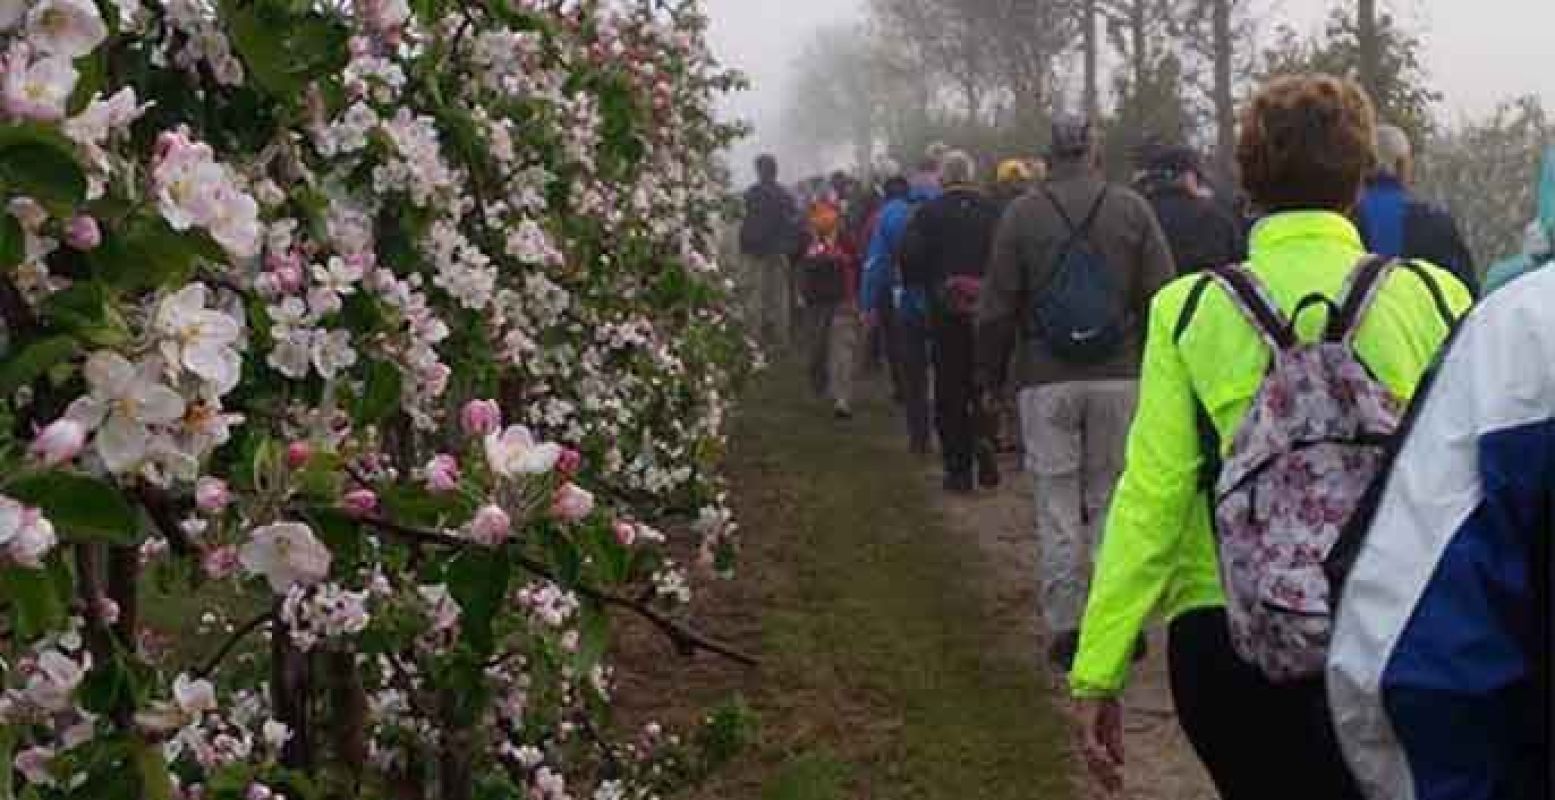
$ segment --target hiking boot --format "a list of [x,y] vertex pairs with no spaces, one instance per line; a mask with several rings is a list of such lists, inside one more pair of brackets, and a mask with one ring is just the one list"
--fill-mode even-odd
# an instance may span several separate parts
[[834,406],[834,417],[839,420],[849,420],[853,418],[853,412],[849,404],[843,401],[838,401]]
[[970,472],[952,472],[945,475],[943,485],[944,491],[954,494],[970,494],[974,491],[973,478]]
[[1000,470],[997,459],[991,449],[981,448],[978,453],[977,460],[978,484],[985,489],[995,489],[999,487],[1001,482]]

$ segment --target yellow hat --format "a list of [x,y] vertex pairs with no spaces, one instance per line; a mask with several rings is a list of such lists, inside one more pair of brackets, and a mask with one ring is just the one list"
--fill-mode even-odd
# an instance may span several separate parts
[[1018,183],[1029,182],[1034,179],[1033,171],[1030,165],[1020,159],[1006,159],[999,164],[996,171],[996,182],[1001,183]]

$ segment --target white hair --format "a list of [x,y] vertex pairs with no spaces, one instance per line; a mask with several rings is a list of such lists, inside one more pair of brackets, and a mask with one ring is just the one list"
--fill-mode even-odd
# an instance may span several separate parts
[[974,182],[976,175],[976,165],[974,159],[964,151],[958,150],[951,150],[945,154],[941,162],[941,177],[943,182],[947,184],[962,184]]
[[1376,135],[1376,150],[1381,171],[1400,177],[1406,177],[1401,173],[1405,172],[1412,158],[1412,147],[1407,134],[1401,128],[1391,125],[1383,125],[1378,127]]

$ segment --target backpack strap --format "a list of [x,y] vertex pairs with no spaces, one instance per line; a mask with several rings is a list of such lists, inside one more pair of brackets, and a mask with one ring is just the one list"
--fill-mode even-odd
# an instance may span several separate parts
[[1270,298],[1261,281],[1244,265],[1232,265],[1212,268],[1205,272],[1226,291],[1233,303],[1269,346],[1276,352],[1283,352],[1296,346],[1299,342],[1280,309]]
[[1347,281],[1337,312],[1331,315],[1325,335],[1327,341],[1351,345],[1362,320],[1373,304],[1380,289],[1399,262],[1387,256],[1371,255],[1364,258],[1356,265]]
[[1068,230],[1073,240],[1087,236],[1093,225],[1108,194],[1109,188],[1105,184],[1080,224],[1077,226],[1048,186],[1040,186],[1042,192],[1053,206]]

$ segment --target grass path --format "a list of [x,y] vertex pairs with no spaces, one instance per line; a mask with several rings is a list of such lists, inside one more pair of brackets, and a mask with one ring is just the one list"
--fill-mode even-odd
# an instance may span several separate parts
[[864,404],[858,419],[838,423],[782,374],[770,375],[746,401],[736,427],[733,461],[735,500],[745,544],[740,581],[754,582],[761,609],[751,627],[764,663],[759,674],[745,679],[747,697],[763,721],[759,750],[696,795],[702,798],[938,800],[1064,800],[1072,795],[1065,723],[1049,699],[1047,679],[1032,667],[1030,639],[989,613],[984,583],[991,573],[978,544],[956,534],[924,490],[924,463],[906,456],[896,422],[882,404]]

